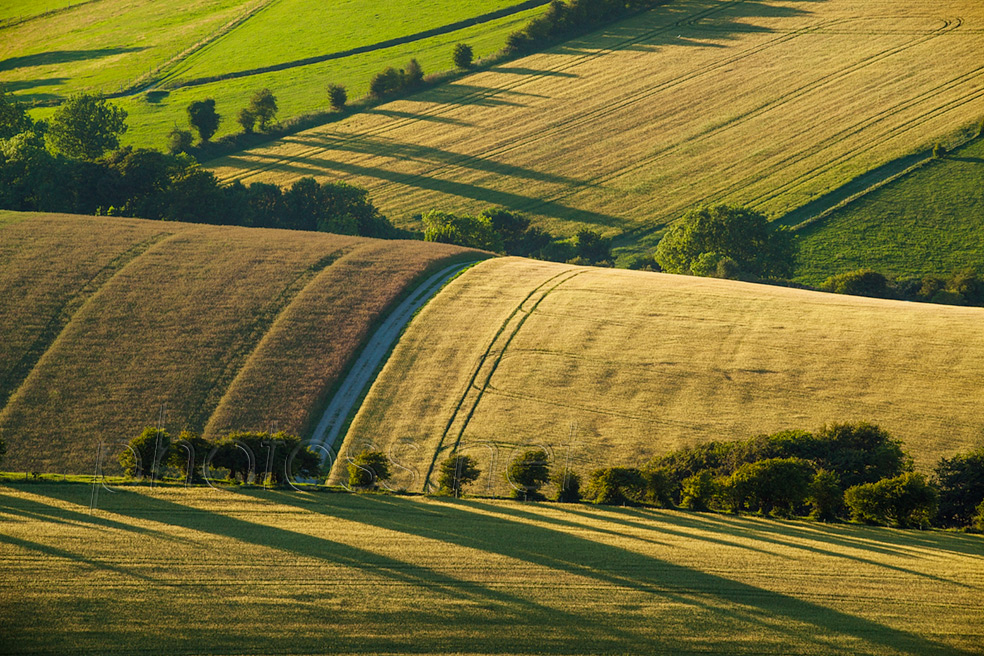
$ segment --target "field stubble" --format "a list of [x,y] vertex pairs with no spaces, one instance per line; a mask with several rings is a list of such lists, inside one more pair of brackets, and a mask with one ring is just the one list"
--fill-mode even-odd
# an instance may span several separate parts
[[457,501],[391,497],[176,488],[103,490],[92,513],[90,486],[63,484],[27,484],[0,488],[0,604],[6,620],[0,653],[60,653],[68,643],[81,653],[143,652],[168,653],[476,653],[553,654],[698,653],[813,654],[845,653],[964,656],[974,652],[984,637],[979,601],[984,585],[980,537],[935,531],[921,532],[632,509],[528,504],[476,499]]
[[838,0],[810,3],[774,1],[720,2],[692,0],[672,3],[565,44],[343,121],[213,162],[217,175],[226,180],[289,182],[303,175],[344,180],[368,187],[384,212],[397,220],[433,208],[472,212],[493,203],[533,214],[544,226],[567,235],[582,226],[609,232],[634,231],[637,237],[658,229],[698,202],[739,202],[778,216],[881,164],[962,128],[984,113],[984,70],[977,55],[984,44],[984,15],[979,4],[965,0],[907,4]]

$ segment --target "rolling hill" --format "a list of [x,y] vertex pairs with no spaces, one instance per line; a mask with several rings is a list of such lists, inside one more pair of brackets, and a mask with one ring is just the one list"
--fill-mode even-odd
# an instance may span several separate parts
[[777,217],[886,162],[920,149],[984,116],[984,71],[978,57],[984,46],[984,8],[975,0],[914,1],[901,4],[884,0],[744,0],[679,0],[538,54],[493,68],[357,116],[211,163],[222,179],[287,183],[303,175],[344,180],[369,188],[377,205],[393,220],[409,222],[414,213],[430,210],[477,211],[493,203],[532,214],[543,227],[564,235],[586,227],[624,236],[624,245],[649,244],[662,228],[695,204],[724,201],[745,204]]
[[217,433],[230,429],[282,429],[306,435],[316,421],[333,386],[382,314],[427,274],[460,258],[479,259],[485,255],[459,247],[408,241],[385,241],[325,234],[108,218],[1,212],[0,221],[0,322],[6,333],[0,349],[0,428],[8,446],[7,468],[75,472],[92,470],[97,443],[112,444],[111,450],[157,420],[160,404],[166,404],[168,430],[187,429]]
[[[972,448],[984,432],[984,309],[941,306],[845,296],[714,279],[571,266],[504,257],[479,264],[452,282],[418,314],[374,383],[343,444],[339,462],[369,446],[388,452],[397,464],[393,485],[418,492],[435,483],[431,468],[455,450],[475,456],[484,472],[473,492],[507,494],[504,469],[520,449],[543,445],[557,463],[569,462],[582,475],[602,466],[641,465],[648,457],[711,439],[739,439],[785,429],[816,429],[825,423],[865,420],[882,426],[904,442],[919,469],[932,469],[939,457]],[[343,481],[344,466],[335,466],[332,480]]]
[[984,586],[980,536],[938,531],[908,531],[642,509],[365,495],[309,494],[256,490],[118,488],[101,494],[92,509],[91,486],[56,484],[0,485],[0,568],[0,605],[8,609],[0,653],[64,653],[66,644],[83,653],[226,654],[866,654],[881,656],[971,656],[984,639],[980,599]]
[[[347,85],[351,99],[366,94],[371,76],[389,66],[402,66],[415,56],[429,73],[451,69],[451,47],[461,40],[472,44],[478,57],[500,50],[508,34],[542,11],[544,2],[513,0],[433,0],[408,12],[400,1],[345,0],[326,3],[315,0],[180,0],[163,4],[154,0],[100,0],[96,2],[18,2],[0,6],[0,83],[25,102],[55,103],[80,90],[117,96],[115,102],[129,112],[130,129],[123,143],[161,149],[172,126],[187,126],[186,106],[194,101],[212,97],[223,120],[217,136],[241,130],[234,119],[254,91],[268,86],[279,99],[281,120],[328,108],[325,86],[331,82]],[[51,110],[37,110],[37,117],[47,116]]]

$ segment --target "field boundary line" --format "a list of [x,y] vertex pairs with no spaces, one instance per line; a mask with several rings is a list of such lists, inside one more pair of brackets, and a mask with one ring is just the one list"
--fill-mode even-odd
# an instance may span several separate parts
[[[506,348],[526,320],[544,298],[557,287],[583,272],[575,269],[566,269],[542,281],[522,299],[502,323],[476,364],[472,374],[442,433],[423,483],[423,490],[427,491],[438,458],[444,447],[444,443],[457,419],[462,408],[471,393],[477,390],[477,395],[455,440],[454,448],[458,447],[463,433],[481,398],[483,389],[488,382]],[[524,313],[507,338],[505,344],[499,350],[491,370],[481,389],[475,384],[483,368],[495,349],[496,344],[504,334],[512,321],[520,313]],[[567,276],[548,289],[544,291],[528,312],[523,310],[524,305],[546,286],[563,276]]]
[[357,357],[340,378],[334,392],[313,431],[310,440],[315,445],[334,449],[342,430],[347,424],[347,420],[359,409],[355,407],[375,380],[382,366],[406,327],[420,309],[436,295],[450,279],[466,268],[474,265],[481,260],[471,260],[452,264],[436,272],[419,285],[394,309],[384,317]]
[[408,35],[331,53],[304,58],[282,63],[236,71],[219,75],[191,79],[168,86],[169,89],[178,89],[204,85],[210,83],[287,70],[381,50],[459,31],[468,27],[476,26],[548,4],[552,0],[526,0],[516,5]]
[[0,31],[40,19],[67,12],[83,6],[101,2],[104,0],[83,0],[83,1],[29,16],[19,17],[4,20],[0,20]]
[[0,414],[31,374],[43,357],[59,339],[81,309],[122,270],[156,245],[179,233],[173,233],[162,231],[142,240],[114,257],[74,291],[48,320],[17,363],[10,371],[10,381],[0,381]]

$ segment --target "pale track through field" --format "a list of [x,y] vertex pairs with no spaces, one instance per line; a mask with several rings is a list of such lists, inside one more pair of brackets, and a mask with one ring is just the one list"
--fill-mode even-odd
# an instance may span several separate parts
[[[538,285],[521,301],[505,319],[478,360],[463,393],[452,411],[439,440],[423,483],[424,489],[427,490],[438,458],[448,437],[459,417],[463,417],[460,428],[456,432],[451,450],[453,453],[458,447],[464,432],[482,397],[483,393],[510,343],[539,304],[553,291],[563,284],[584,272],[571,269],[567,269],[549,278]],[[483,370],[487,369],[482,386],[475,384]],[[462,416],[462,408],[467,405],[469,410]],[[533,301],[529,310],[523,310],[524,306]]]
[[[523,209],[530,210],[574,196],[585,186],[601,186],[650,166],[683,147],[691,147],[696,141],[718,137],[724,130],[731,129],[860,70],[960,28],[963,22],[959,18],[954,20],[943,19],[941,27],[928,33],[923,30],[878,30],[877,34],[909,34],[921,37],[900,45],[895,45],[803,85],[746,113],[721,127],[662,149],[628,167],[584,181],[572,188],[544,196]],[[722,60],[717,60],[657,86],[626,97],[611,105],[581,114],[561,125],[548,126],[530,138],[483,151],[483,159],[495,157],[576,131],[588,124],[605,118],[672,88],[808,33],[823,32],[854,19],[842,18],[817,23],[784,33],[765,43],[753,46]],[[707,193],[710,198],[718,199],[748,184],[748,180],[774,174],[791,167],[834,147],[893,113],[916,104],[930,96],[968,81],[980,73],[981,68],[930,89],[841,130],[822,142],[788,157],[767,169]],[[585,60],[684,25],[714,32],[714,27],[696,26],[698,21],[737,3],[705,10],[590,55],[569,59],[558,66],[544,69],[556,72],[576,67]],[[915,120],[890,129],[887,135],[878,134],[864,143],[865,147],[913,130],[926,121],[984,95],[978,90],[923,113]],[[465,155],[447,158],[423,171],[399,175],[399,181],[383,182],[374,186],[374,194],[384,195],[393,187],[432,177],[449,167],[464,166],[480,158]],[[856,148],[847,153],[828,159],[826,164],[814,168],[781,185],[783,190],[795,190],[852,158]],[[302,159],[327,150],[319,145],[260,166],[239,178],[250,177],[251,173],[275,169],[284,161]],[[378,136],[403,127],[413,119],[390,122],[343,141],[353,143],[366,136]],[[498,93],[520,88],[530,81],[519,81],[491,90]],[[420,116],[434,116],[455,110],[442,107],[420,112]],[[776,198],[779,193],[764,193],[751,202],[757,204]],[[351,158],[347,163],[357,164],[370,158]],[[885,17],[866,17],[862,20],[878,20]]]
[[[623,48],[637,44],[645,40],[677,29],[688,20],[694,20],[724,11],[733,6],[741,4],[745,0],[735,0],[720,6],[698,12],[685,19],[666,25],[661,25],[644,33],[621,41],[608,47],[565,59],[556,65],[539,69],[548,73],[563,73],[585,62],[599,58]],[[373,127],[349,138],[353,141],[384,135],[413,125],[422,119],[443,117],[458,111],[455,105],[437,104],[432,107],[421,110],[411,117],[399,118]],[[313,156],[331,149],[323,146],[311,146],[305,149],[300,149],[278,158],[270,158],[267,163],[251,167],[247,170],[219,177],[220,182],[246,181],[262,173],[274,170],[293,161]],[[515,82],[501,85],[494,88],[475,91],[458,96],[460,104],[470,100],[476,100],[516,90],[528,85],[535,84],[536,80],[518,78]],[[485,155],[496,155],[520,149],[533,140],[520,143],[511,143],[486,151]],[[597,112],[590,112],[579,124],[589,122]],[[473,156],[462,155],[458,159],[465,161],[480,159]],[[409,179],[427,177],[426,173],[406,177]],[[376,187],[383,190],[387,185],[383,184]],[[371,158],[366,157],[353,162],[364,161]]]

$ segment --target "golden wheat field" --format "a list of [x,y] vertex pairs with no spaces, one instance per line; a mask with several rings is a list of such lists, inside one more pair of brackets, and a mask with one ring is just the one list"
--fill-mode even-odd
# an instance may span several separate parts
[[531,213],[545,226],[564,235],[586,226],[611,234],[632,231],[636,238],[659,228],[696,204],[727,201],[780,215],[881,164],[942,139],[984,116],[984,6],[976,0],[738,0],[680,0],[538,54],[487,70],[383,108],[211,163],[221,179],[288,183],[304,175],[343,180],[367,187],[385,214],[398,221],[434,208],[465,213],[493,204]]
[[[568,463],[582,475],[602,466],[640,465],[650,456],[711,439],[738,439],[785,429],[816,429],[825,423],[863,420],[881,425],[903,441],[920,469],[932,469],[939,457],[970,448],[984,436],[984,309],[951,307],[837,295],[722,280],[574,266],[507,258],[486,261],[463,274],[427,305],[410,326],[371,389],[344,442],[339,462],[369,446],[387,451],[398,464],[393,485],[419,491],[436,482],[430,468],[457,449],[475,457],[484,473],[474,492],[506,494],[505,467],[520,449],[542,444],[559,464]],[[344,466],[335,467],[334,480],[342,480]]]
[[1,351],[4,399],[0,427],[10,452],[4,466],[41,471],[91,471],[100,441],[117,453],[122,442],[157,421],[163,403],[168,430],[282,429],[301,433],[315,420],[334,384],[381,315],[423,274],[469,252],[459,247],[403,241],[384,241],[327,234],[107,218],[5,213],[13,219],[0,224],[0,325],[12,327]]
[[0,653],[72,653],[237,654],[703,654],[849,654],[970,656],[984,640],[980,598],[984,590],[984,552],[980,536],[934,531],[922,532],[657,510],[384,496],[190,488],[101,488],[93,510],[91,485],[26,484],[0,486],[0,604],[5,616]]

